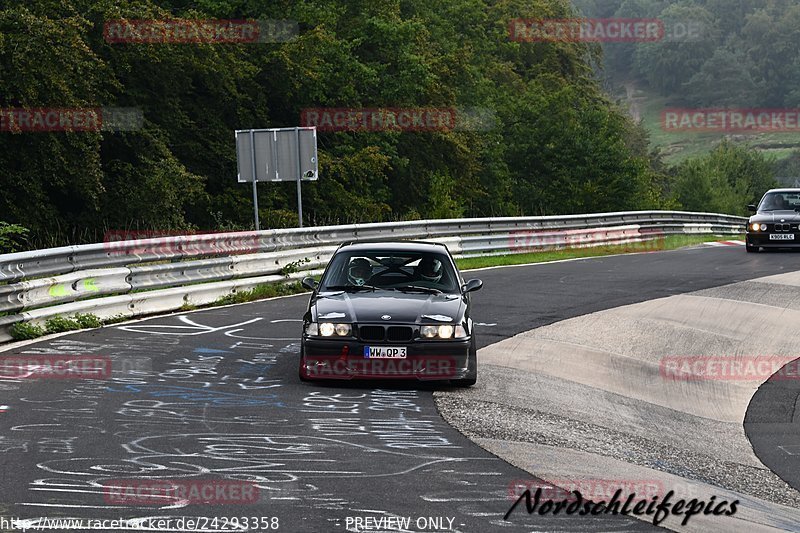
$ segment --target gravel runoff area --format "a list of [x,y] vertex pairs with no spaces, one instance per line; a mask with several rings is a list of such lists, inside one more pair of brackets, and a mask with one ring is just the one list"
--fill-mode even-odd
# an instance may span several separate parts
[[677,357],[727,356],[745,362],[755,357],[800,358],[800,273],[788,273],[621,307],[566,320],[526,332],[481,349],[479,353],[480,371],[478,384],[471,389],[436,392],[437,405],[444,418],[464,435],[511,464],[562,487],[565,480],[651,480],[685,498],[740,499],[740,509],[734,517],[693,516],[687,527],[670,518],[661,525],[678,531],[746,530],[755,531],[796,530],[800,521],[800,494],[757,460],[741,426],[750,398],[768,375],[734,379],[729,376],[690,381],[665,378],[664,361]]

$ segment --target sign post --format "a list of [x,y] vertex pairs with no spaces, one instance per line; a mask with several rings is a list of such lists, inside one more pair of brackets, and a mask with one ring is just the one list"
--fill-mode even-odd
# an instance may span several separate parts
[[290,128],[235,130],[237,156],[238,178],[239,183],[252,182],[253,191],[254,217],[256,230],[260,230],[257,197],[257,181],[297,181],[298,215],[299,228],[303,226],[301,187],[301,180],[318,180],[317,136],[315,127],[296,127]]

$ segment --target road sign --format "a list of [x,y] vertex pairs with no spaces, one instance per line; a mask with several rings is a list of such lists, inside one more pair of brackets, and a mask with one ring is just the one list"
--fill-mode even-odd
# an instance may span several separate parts
[[298,215],[299,227],[302,227],[302,214],[301,181],[305,180],[312,181],[318,179],[317,137],[315,127],[286,128],[239,130],[235,131],[238,173],[238,182],[252,183],[253,193],[255,229],[260,230],[258,210],[257,181],[293,181],[297,182]]
[[236,144],[239,182],[252,182],[254,172],[257,181],[295,181],[299,179],[314,180],[318,179],[318,166],[316,128],[312,127],[245,130],[236,130]]

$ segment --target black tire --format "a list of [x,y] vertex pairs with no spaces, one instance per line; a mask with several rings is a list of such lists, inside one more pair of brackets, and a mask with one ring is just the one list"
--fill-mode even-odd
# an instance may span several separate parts
[[477,357],[475,341],[473,336],[473,340],[470,349],[468,360],[468,373],[466,378],[461,379],[451,380],[451,384],[457,387],[467,388],[476,384],[477,380]]
[[298,369],[298,376],[301,382],[311,382],[312,380],[305,375],[303,362],[304,360],[304,351],[301,346],[300,359]]

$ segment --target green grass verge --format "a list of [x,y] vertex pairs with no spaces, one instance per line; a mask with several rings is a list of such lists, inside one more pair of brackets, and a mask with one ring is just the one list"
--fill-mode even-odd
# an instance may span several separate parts
[[733,141],[756,149],[779,160],[789,156],[795,149],[800,148],[800,133],[789,132],[733,133],[718,132],[666,131],[662,126],[662,113],[665,108],[681,108],[682,106],[672,104],[669,99],[647,90],[637,88],[634,95],[637,100],[643,125],[650,135],[650,142],[661,149],[667,164],[677,164],[689,158],[705,154],[711,151],[722,139],[727,138]]
[[[47,319],[44,327],[33,323],[21,322],[13,324],[9,329],[10,336],[16,341],[33,339],[48,334],[91,328],[95,328],[130,320],[132,318],[122,315],[101,319],[92,314],[76,314],[71,317],[57,316]],[[298,282],[286,284],[284,283],[259,285],[248,291],[242,291],[222,297],[210,304],[202,306],[197,306],[186,304],[179,308],[179,312],[190,311],[206,307],[249,302],[272,297],[309,292]]]
[[238,292],[224,296],[215,301],[212,305],[225,305],[243,303],[268,298],[302,293],[303,292],[309,292],[298,281],[291,283],[283,283],[258,285],[251,290]]
[[506,255],[473,257],[455,259],[460,270],[497,266],[537,263],[568,259],[653,251],[670,250],[711,241],[735,240],[744,238],[740,236],[698,235],[670,235],[647,242],[616,245],[579,248],[549,249],[535,252]]

